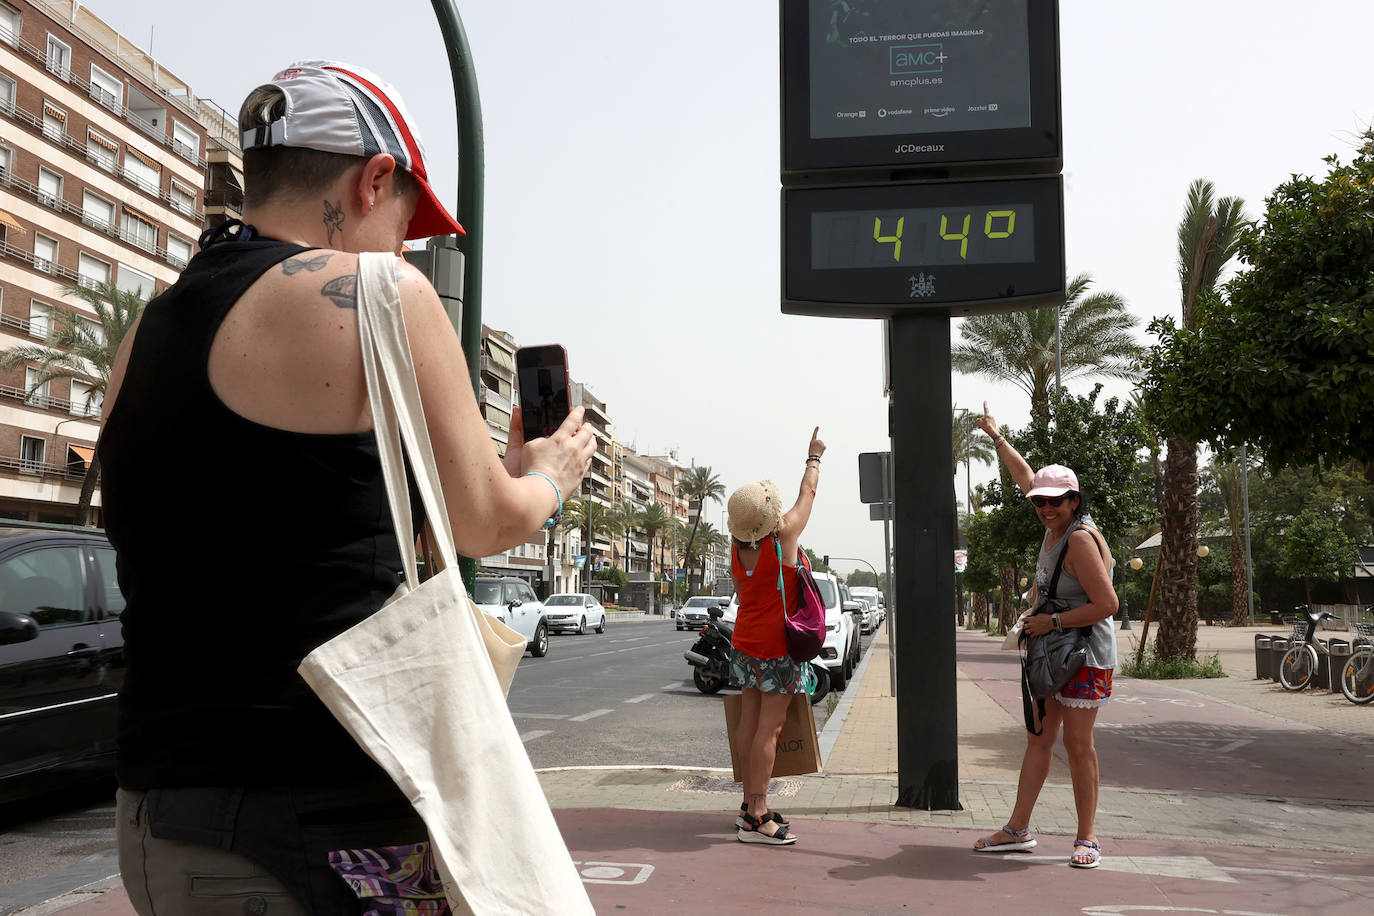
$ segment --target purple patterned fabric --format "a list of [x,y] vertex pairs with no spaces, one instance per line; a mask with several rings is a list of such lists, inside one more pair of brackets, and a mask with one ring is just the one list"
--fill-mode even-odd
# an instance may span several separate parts
[[364,916],[447,916],[451,913],[432,854],[430,844],[423,843],[368,849],[336,850],[329,853],[330,865],[365,904]]

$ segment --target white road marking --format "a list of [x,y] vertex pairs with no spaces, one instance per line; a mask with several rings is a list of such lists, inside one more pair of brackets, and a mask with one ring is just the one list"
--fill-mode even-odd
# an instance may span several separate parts
[[526,743],[535,739],[542,737],[551,733],[549,730],[535,730],[520,735],[520,739],[522,743]]
[[511,716],[517,718],[521,718],[551,720],[562,720],[568,718],[567,714],[534,713],[532,712],[518,712],[512,711]]
[[599,862],[576,862],[572,863],[577,866],[584,883],[601,884],[635,885],[645,883],[654,871],[654,866],[648,864]]
[[625,703],[639,703],[645,700],[653,698],[657,696],[657,693],[648,693],[624,700]]
[[1223,870],[1242,875],[1269,876],[1336,881],[1344,881],[1368,883],[1374,883],[1374,876],[1357,875],[1333,873],[1314,873],[1294,871],[1240,867],[1222,866]]
[[581,715],[572,717],[568,720],[574,722],[583,722],[612,712],[614,710],[608,709],[597,709]]
[[[1136,857],[1117,855],[1103,855],[1099,868],[1104,870],[1165,877],[1182,878],[1238,884],[1238,880],[1203,856],[1154,856]],[[1064,861],[1058,857],[1041,856],[1016,859],[1017,864],[1028,865],[1052,865],[1062,868]]]
[[685,685],[686,681],[684,680],[665,685],[658,689],[662,691],[679,689]]

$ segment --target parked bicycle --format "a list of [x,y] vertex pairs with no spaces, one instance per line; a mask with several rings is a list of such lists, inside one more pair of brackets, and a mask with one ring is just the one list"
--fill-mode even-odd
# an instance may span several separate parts
[[1279,681],[1284,688],[1291,691],[1300,691],[1313,682],[1320,663],[1320,655],[1329,655],[1329,649],[1315,638],[1318,624],[1323,618],[1340,619],[1325,611],[1314,611],[1309,607],[1299,608],[1306,619],[1305,625],[1300,622],[1295,626],[1294,643],[1282,657],[1279,670]]
[[1374,700],[1374,623],[1353,623],[1358,635],[1354,640],[1352,646],[1352,653],[1343,667],[1340,677],[1341,690],[1346,699],[1355,704],[1367,704]]

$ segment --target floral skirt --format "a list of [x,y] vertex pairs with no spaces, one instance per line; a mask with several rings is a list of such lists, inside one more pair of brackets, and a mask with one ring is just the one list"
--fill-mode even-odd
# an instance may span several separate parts
[[1096,708],[1106,704],[1111,695],[1112,687],[1113,669],[1106,669],[1082,666],[1072,680],[1060,693],[1056,698],[1062,705],[1075,708]]

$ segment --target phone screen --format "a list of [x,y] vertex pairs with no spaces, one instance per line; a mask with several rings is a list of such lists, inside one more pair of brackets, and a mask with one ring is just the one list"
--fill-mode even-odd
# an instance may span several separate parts
[[548,436],[558,429],[570,412],[569,391],[566,351],[559,344],[518,348],[516,354],[517,378],[525,441]]

